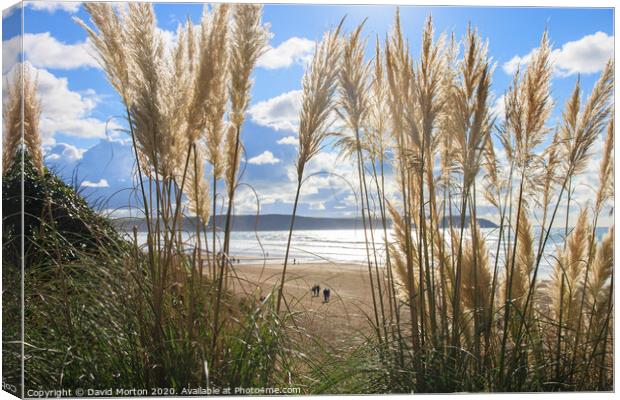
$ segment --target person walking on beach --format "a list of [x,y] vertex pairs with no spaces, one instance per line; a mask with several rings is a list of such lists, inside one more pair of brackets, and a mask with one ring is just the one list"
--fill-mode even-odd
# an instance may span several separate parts
[[324,299],[324,303],[328,303],[330,298],[330,289],[326,288],[324,288],[323,293]]

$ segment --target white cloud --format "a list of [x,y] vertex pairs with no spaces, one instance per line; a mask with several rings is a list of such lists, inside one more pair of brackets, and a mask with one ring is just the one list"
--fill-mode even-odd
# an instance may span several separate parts
[[49,32],[34,34],[24,34],[24,50],[26,60],[36,67],[42,68],[71,69],[87,67],[99,68],[99,65],[93,56],[94,50],[88,41],[72,44],[66,44],[51,36]]
[[[171,54],[175,46],[176,46],[177,38],[176,32],[159,28],[158,26],[156,29],[157,34],[161,37],[163,44],[164,48]],[[194,26],[196,33],[200,32],[200,26]]]
[[[340,215],[359,215],[359,205],[354,194],[356,189],[357,175],[355,164],[338,156],[338,152],[332,151],[324,151],[316,155],[306,166],[304,173],[305,177],[299,202],[311,210],[337,210]],[[252,183],[259,197],[261,207],[277,204],[285,204],[290,205],[294,203],[297,180],[296,169],[294,163],[286,164],[287,179],[274,181],[270,180],[259,180]],[[235,197],[235,208],[241,213],[251,213],[256,211],[256,199],[253,191],[241,188]],[[386,173],[386,195],[391,198],[399,189],[392,173]]]
[[294,90],[255,104],[248,111],[251,117],[252,121],[260,125],[269,127],[278,130],[287,130],[295,132],[299,124],[299,113],[301,105],[302,90]]
[[597,32],[594,34],[585,36],[579,40],[565,43],[561,49],[554,50],[554,55],[556,66],[564,76],[579,73],[587,74],[597,72],[602,70],[608,61],[614,54],[614,37],[602,32]]
[[82,94],[69,90],[67,78],[59,78],[44,69],[38,69],[37,72],[42,111],[41,120],[41,131],[44,136],[51,136],[58,132],[81,137],[97,137],[102,138],[106,136],[104,122],[89,116],[97,104],[98,99],[92,91]]
[[[68,135],[87,138],[106,138],[105,122],[95,118],[91,115],[99,100],[97,94],[91,90],[80,93],[69,89],[67,78],[61,78],[57,77],[45,69],[40,69],[30,66],[31,70],[38,80],[38,92],[41,103],[40,129],[43,143],[48,145],[54,143],[53,137],[56,133],[61,132]],[[10,77],[21,66],[15,65],[13,69],[6,75]],[[110,129],[118,128],[117,124],[110,124]]]
[[278,158],[274,157],[273,153],[269,151],[264,151],[264,152],[257,156],[250,158],[248,161],[249,164],[258,165],[262,165],[269,164],[273,165],[279,163],[280,161]]
[[44,1],[30,1],[25,4],[34,10],[45,11],[52,13],[58,10],[64,11],[70,13],[76,13],[79,9],[81,2],[70,2],[62,1],[64,2]]
[[309,209],[312,210],[316,210],[321,211],[326,209],[325,203],[320,201],[318,202],[310,202],[309,205]]
[[[353,163],[340,157],[337,152],[329,152],[325,151],[319,153],[309,161],[304,170],[304,174],[307,178],[302,189],[302,193],[306,195],[318,194],[321,189],[328,189],[335,193],[351,193],[351,188],[350,183],[357,182],[357,171]],[[296,180],[296,171],[294,165],[288,171],[289,178],[292,182]]]
[[2,74],[4,75],[8,73],[20,60],[20,56],[22,47],[22,36],[18,35],[8,40],[2,42]]
[[109,187],[109,184],[107,180],[102,178],[97,182],[92,182],[88,180],[83,181],[81,184],[82,187],[97,188],[104,188]]
[[86,150],[85,149],[81,149],[73,145],[65,143],[58,143],[49,150],[45,158],[51,161],[64,160],[68,162],[74,162],[82,158],[83,155]]
[[[26,33],[23,37],[23,45],[24,59],[36,67],[40,68],[68,70],[82,68],[101,68],[95,56],[96,52],[89,40],[70,44],[59,41],[48,32],[34,34]],[[22,51],[22,36],[16,36],[3,42],[3,73],[20,61],[19,57]],[[176,33],[168,30],[157,28],[157,33],[161,37],[165,49],[171,52],[176,42]]]
[[287,136],[277,140],[277,142],[275,143],[282,145],[290,145],[297,146],[299,145],[299,141],[297,137],[293,136]]
[[[72,119],[64,121],[57,116],[53,116],[48,113],[42,113],[41,122],[41,131],[44,138],[51,138],[57,133],[63,133],[72,136],[87,138],[101,138],[105,137],[105,123],[95,118],[81,118],[78,116],[73,116]],[[44,140],[44,143],[49,143],[49,141]]]
[[[69,69],[73,69],[86,67],[99,68],[97,61],[93,56],[94,50],[88,41],[71,44],[67,44],[59,41],[48,32],[33,34],[28,33],[23,36],[23,46],[24,58],[34,66],[40,68]],[[3,42],[3,73],[6,73],[11,66],[19,62],[20,54],[22,50],[22,36],[17,36]]]
[[144,212],[140,208],[132,207],[125,207],[121,208],[110,208],[99,211],[99,213],[106,216],[111,219],[128,218],[140,218],[144,217]]
[[525,65],[527,65],[536,49],[531,51],[531,52],[524,56],[520,56],[516,55],[508,61],[503,64],[502,68],[506,74],[512,75],[516,72],[518,68],[522,70]]
[[276,47],[275,48],[270,46],[266,52],[258,59],[257,66],[267,69],[271,69],[286,68],[295,63],[303,65],[310,61],[313,55],[316,44],[314,41],[305,38],[291,37]]
[[12,16],[16,11],[21,10],[21,4],[19,3],[3,10],[2,12],[2,16],[3,20]]
[[496,100],[491,108],[492,115],[496,118],[496,121],[503,121],[505,117],[505,95],[500,95]]
[[[579,73],[584,74],[589,74],[598,72],[602,70],[609,59],[613,57],[614,51],[614,37],[600,31],[593,34],[587,35],[575,41],[571,41],[566,43],[560,48],[552,50],[551,57],[553,63],[556,75],[563,77]],[[535,53],[536,49],[532,49],[527,55],[521,56],[516,55],[502,66],[503,70],[508,74],[514,74],[519,66],[523,68]]]

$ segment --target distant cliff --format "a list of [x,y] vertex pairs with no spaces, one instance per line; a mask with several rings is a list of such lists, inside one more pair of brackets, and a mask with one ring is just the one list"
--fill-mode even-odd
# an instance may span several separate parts
[[[491,221],[486,219],[478,218],[477,221],[480,228],[498,228],[498,225]],[[452,227],[460,227],[460,222],[461,216],[452,216]],[[441,222],[440,227],[445,228],[450,226],[450,217],[444,217]],[[469,227],[471,218],[470,219],[468,215],[465,220],[465,227]]]
[[[266,214],[257,216],[253,215],[237,215],[232,217],[232,230],[237,231],[279,231],[288,230],[290,227],[291,216],[278,214]],[[328,218],[297,216],[295,222],[295,230],[328,230],[361,229],[363,226],[361,217],[353,218]],[[135,225],[139,231],[146,231],[146,223],[144,219],[132,218],[122,218],[114,222],[117,228],[128,231],[132,230]],[[184,219],[183,224],[185,230],[191,230],[195,229],[196,217],[189,217]],[[498,226],[491,221],[479,218],[478,222],[481,228],[494,228]],[[215,219],[216,226],[221,229],[224,229],[226,217],[223,215],[218,215]],[[452,217],[453,227],[458,227],[460,223],[460,217]],[[445,217],[441,223],[441,227],[449,227],[449,218]],[[379,228],[382,227],[380,219],[377,219],[373,221],[373,227]],[[466,227],[469,226],[469,218],[466,218]],[[209,222],[209,227],[212,227],[213,217]],[[391,226],[391,221],[388,221],[388,226]]]

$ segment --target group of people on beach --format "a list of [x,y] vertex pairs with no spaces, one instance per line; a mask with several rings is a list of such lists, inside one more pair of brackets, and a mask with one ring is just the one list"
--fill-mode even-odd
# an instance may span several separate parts
[[[233,257],[229,257],[229,262],[232,264],[240,264],[240,259],[238,258]],[[216,254],[216,257],[218,261],[221,260],[224,255],[221,251]]]
[[[312,296],[315,297],[319,297],[321,290],[321,289],[320,285],[316,284],[311,288]],[[325,288],[324,287],[323,292],[324,303],[328,303],[330,298],[331,292],[329,288]]]

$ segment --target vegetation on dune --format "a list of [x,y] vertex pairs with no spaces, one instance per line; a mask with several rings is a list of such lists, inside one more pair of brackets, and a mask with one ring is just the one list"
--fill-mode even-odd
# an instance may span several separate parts
[[[31,264],[54,253],[65,261],[75,260],[80,257],[73,249],[78,249],[82,252],[97,252],[101,248],[109,247],[120,238],[110,221],[93,211],[82,196],[45,167],[40,172],[34,165],[29,152],[15,154],[15,161],[3,177],[3,257],[12,265],[19,268],[21,261],[20,243],[23,226],[24,248],[24,267],[29,268]],[[58,244],[48,236],[58,236]],[[22,204],[25,210],[22,223]]]
[[[86,3],[91,23],[76,20],[88,33],[104,73],[121,98],[136,161],[136,191],[147,229],[144,246],[136,236],[121,239],[106,219],[89,210],[84,199],[42,166],[35,81],[27,72],[16,79],[27,89],[5,103],[4,214],[3,244],[15,254],[3,263],[19,265],[20,186],[23,172],[27,213],[25,229],[27,267],[24,272],[26,387],[95,387],[173,388],[174,392],[146,394],[184,394],[183,389],[203,387],[298,387],[309,393],[378,393],[500,391],[613,390],[613,226],[601,241],[595,235],[599,219],[613,197],[613,64],[610,60],[584,104],[578,81],[557,129],[550,127],[552,62],[547,32],[526,66],[516,72],[505,97],[505,116],[490,111],[493,67],[484,42],[471,26],[462,41],[435,33],[430,17],[424,27],[419,58],[412,56],[397,13],[393,32],[375,46],[372,59],[366,60],[363,24],[343,35],[343,23],[324,35],[304,76],[296,167],[297,188],[281,280],[271,293],[232,294],[235,277],[229,254],[235,193],[242,183],[242,128],[250,97],[252,71],[269,38],[259,5],[220,5],[206,8],[199,27],[180,25],[173,49],[165,48],[151,4],[133,2],[122,8],[105,3]],[[350,343],[338,354],[299,325],[299,311],[291,309],[284,289],[295,217],[307,164],[331,139],[358,172],[356,185],[366,243],[366,263],[372,306],[368,331],[351,333],[365,340],[361,347]],[[594,142],[603,134],[605,138],[594,205],[580,205],[577,227],[569,231],[569,213],[578,211],[573,199],[575,179],[588,167]],[[499,221],[497,244],[489,247],[477,222],[478,205],[483,199],[496,209]],[[549,281],[540,280],[540,264],[549,252],[551,228],[564,226],[566,242],[554,251],[554,272]],[[227,209],[222,244],[207,241],[207,222],[216,215],[218,197]],[[5,364],[19,371],[17,349],[5,347]],[[188,211],[201,222],[191,224],[192,243],[185,242],[183,233]],[[3,281],[19,284],[18,268],[3,268]],[[388,197],[387,169],[394,172],[398,195]],[[7,323],[6,313],[20,311],[6,306],[2,316],[9,332],[19,331],[18,320]],[[384,246],[380,249],[373,234],[384,232]],[[566,208],[566,221],[557,220],[560,208]],[[538,237],[533,233],[536,223],[542,227]]]

